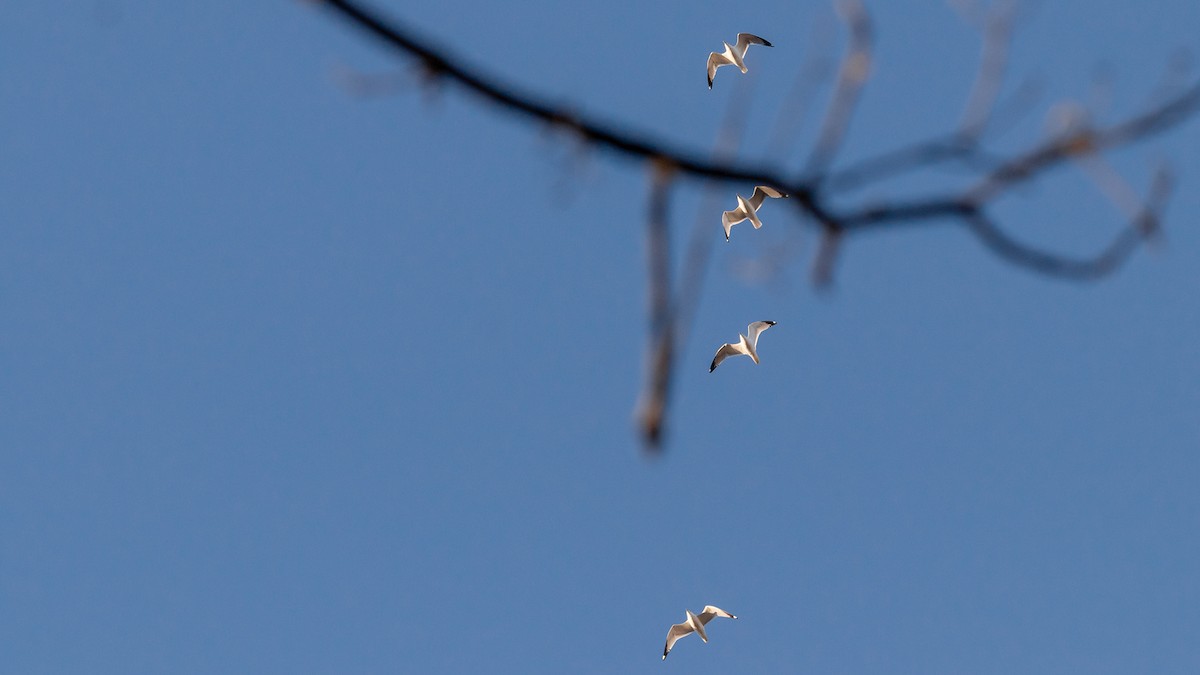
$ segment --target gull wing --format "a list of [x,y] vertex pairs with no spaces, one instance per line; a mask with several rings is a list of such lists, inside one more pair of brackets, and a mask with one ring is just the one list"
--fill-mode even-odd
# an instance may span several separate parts
[[734,65],[734,61],[723,54],[719,54],[715,52],[711,52],[707,64],[708,86],[711,90],[717,68],[724,65]]
[[693,632],[693,628],[686,622],[672,625],[668,633],[663,654],[664,661],[677,640]]
[[770,42],[756,35],[745,33],[737,33],[736,49],[744,55],[749,45],[754,44],[762,45],[768,47],[774,46]]
[[709,605],[704,607],[703,611],[697,615],[700,620],[703,624],[707,624],[715,617],[720,617],[736,619],[737,617],[726,611],[714,606]]
[[726,343],[718,349],[710,366],[710,374],[726,357],[741,354],[749,354],[738,345],[734,345]]
[[749,324],[747,332],[747,340],[752,346],[756,347],[759,334],[777,323],[773,321],[758,321]]
[[727,241],[729,240],[732,226],[743,221],[747,218],[745,211],[739,207],[738,209],[723,212],[722,217],[722,224],[724,228]]
[[759,209],[766,198],[783,198],[789,196],[769,186],[760,186],[755,187],[754,191],[751,197],[748,201],[755,210]]

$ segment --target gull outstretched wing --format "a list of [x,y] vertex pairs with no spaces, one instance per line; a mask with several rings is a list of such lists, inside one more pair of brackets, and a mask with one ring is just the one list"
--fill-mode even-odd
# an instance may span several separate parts
[[665,659],[677,640],[693,632],[693,628],[687,622],[672,625],[668,633],[662,658]]
[[707,624],[715,617],[720,617],[736,619],[737,617],[726,611],[714,606],[709,605],[704,607],[703,611],[697,615],[700,620],[703,624]]
[[745,211],[739,207],[738,209],[723,212],[722,217],[722,223],[725,233],[727,241],[730,239],[730,234],[732,226],[747,219]]
[[754,44],[762,45],[768,47],[774,46],[770,42],[756,35],[744,33],[738,33],[737,38],[736,47],[743,56],[749,45]]
[[776,325],[776,322],[772,321],[758,321],[749,324],[747,332],[747,340],[752,346],[756,347],[758,338],[761,333],[772,326]]
[[711,89],[717,68],[724,65],[732,65],[735,63],[731,59],[723,54],[719,54],[715,52],[711,52],[707,64],[708,87]]
[[766,198],[783,198],[789,196],[769,186],[760,186],[755,187],[754,191],[751,197],[748,201],[755,210],[759,209]]
[[740,345],[736,346],[731,344],[726,343],[718,349],[710,366],[710,373],[726,358],[729,356],[748,353],[740,349]]

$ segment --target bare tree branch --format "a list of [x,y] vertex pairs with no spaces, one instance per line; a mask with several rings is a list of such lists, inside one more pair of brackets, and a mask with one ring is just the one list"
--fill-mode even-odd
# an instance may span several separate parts
[[[712,215],[720,210],[712,191],[708,191],[695,219],[677,290],[671,298],[670,292],[668,223],[665,196],[672,169],[668,166],[658,166],[654,174],[647,233],[648,262],[651,280],[651,343],[647,361],[646,381],[637,414],[646,450],[653,452],[661,450],[663,438],[663,425],[675,360],[675,351],[686,342],[694,312],[699,300],[713,242],[712,232],[716,221]],[[746,125],[747,107],[739,104],[749,96],[738,95],[729,99],[725,118],[717,137],[714,159],[734,157]],[[741,80],[740,87],[750,87],[749,80]]]
[[833,159],[842,142],[862,87],[870,73],[872,64],[873,32],[869,15],[860,0],[839,0],[837,6],[839,13],[847,24],[850,32],[848,49],[839,69],[837,84],[816,144],[808,162],[806,173],[812,177],[823,174]]
[[[994,166],[1000,160],[985,152],[978,144],[993,115],[1005,74],[1018,6],[1017,0],[1002,0],[994,6],[979,20],[984,35],[979,65],[966,101],[958,129],[947,135],[920,142],[869,158],[832,174],[824,181],[828,190],[842,190],[853,189],[895,174],[921,167],[931,166],[950,160],[957,160],[977,168]],[[957,8],[969,19],[974,19],[979,7],[972,6]]]
[[497,78],[479,73],[449,56],[447,52],[421,39],[394,19],[385,20],[365,9],[358,3],[345,0],[319,0],[386,43],[417,58],[423,68],[433,76],[451,79],[500,107],[547,123],[571,128],[593,144],[641,159],[667,158],[682,172],[694,176],[725,180],[777,184],[772,179],[774,172],[760,167],[739,167],[709,160],[702,154],[673,147],[669,144],[622,129],[609,123],[576,115],[573,111],[555,106],[534,94],[521,91],[517,86],[500,82]]
[[[705,179],[715,184],[767,185],[788,193],[803,222],[817,226],[822,236],[813,271],[816,284],[828,284],[844,236],[862,230],[950,221],[963,225],[997,256],[1027,270],[1059,278],[1091,280],[1111,273],[1127,260],[1140,242],[1156,233],[1172,181],[1165,169],[1157,174],[1146,199],[1139,204],[1126,183],[1103,161],[1102,152],[1136,143],[1179,125],[1200,110],[1200,82],[1156,91],[1146,108],[1130,118],[1103,127],[1081,122],[1014,155],[983,151],[979,142],[986,129],[994,128],[1000,87],[1007,67],[1016,2],[1003,0],[987,14],[980,65],[957,130],[952,133],[880,154],[841,170],[831,169],[871,66],[873,43],[871,22],[860,0],[840,0],[838,7],[849,28],[849,42],[815,147],[803,172],[790,174],[776,166],[733,161],[732,154],[696,152],[551,103],[545,98],[474,69],[394,20],[387,20],[350,0],[319,1],[392,47],[417,59],[428,82],[453,81],[498,107],[566,131],[585,144],[651,163],[652,181],[647,228],[647,251],[650,328],[646,389],[636,417],[650,448],[660,443],[679,335],[687,330],[710,247],[696,245],[697,228],[685,262],[679,296],[672,298],[669,249],[668,192],[675,178]],[[1095,256],[1079,258],[1048,252],[1013,240],[987,212],[992,202],[1015,188],[1072,162],[1081,164],[1130,222]],[[834,206],[833,193],[862,187],[892,175],[931,167],[949,159],[966,163],[977,180],[966,188],[924,196]]]
[[1007,68],[1014,23],[1016,19],[1018,4],[1016,0],[1000,0],[990,7],[983,27],[983,38],[979,68],[963,111],[958,133],[961,138],[975,140],[982,134],[988,123],[996,102]]
[[825,188],[833,193],[856,189],[891,176],[918,168],[932,166],[951,160],[959,160],[974,168],[983,169],[991,168],[1000,163],[1001,159],[981,149],[973,139],[966,138],[956,132],[946,136],[928,140],[871,157],[847,168],[830,173],[824,183]]
[[791,156],[818,90],[831,79],[834,68],[833,59],[826,53],[832,50],[830,42],[833,32],[822,20],[811,25],[806,45],[806,54],[783,104],[780,109],[767,145],[770,156],[781,161]]
[[812,279],[815,286],[826,287],[832,283],[834,269],[841,242],[842,230],[826,230],[822,235],[815,263],[813,268]]
[[1054,139],[1019,156],[1000,166],[974,188],[968,191],[965,199],[976,204],[981,204],[1020,183],[1031,179],[1069,159],[1099,152],[1136,141],[1168,129],[1194,113],[1200,105],[1200,83],[1160,106],[1123,122],[1101,129],[1084,128]]
[[[680,276],[680,281],[674,304],[675,336],[680,343],[684,342],[690,330],[691,322],[700,297],[714,239],[713,235],[720,220],[716,216],[722,209],[714,191],[708,190],[698,209]],[[714,153],[714,160],[718,161],[735,156],[747,122],[746,107],[738,104],[744,97],[730,97],[725,119],[722,124]]]
[[981,211],[972,212],[966,220],[973,233],[996,254],[1012,263],[1047,275],[1080,280],[1091,280],[1105,276],[1121,265],[1132,253],[1140,241],[1154,234],[1171,187],[1171,178],[1167,170],[1160,170],[1140,213],[1098,254],[1089,258],[1072,258],[1053,254],[1020,243],[1005,234]]
[[[325,4],[394,47],[416,56],[430,73],[454,80],[498,105],[550,124],[568,126],[589,142],[635,158],[668,160],[681,174],[724,181],[772,185],[794,196],[792,203],[822,228],[833,230],[913,221],[922,218],[965,214],[1009,188],[1059,164],[1070,156],[1099,151],[1141,140],[1175,126],[1192,115],[1200,105],[1200,84],[1195,84],[1165,102],[1129,120],[1101,130],[1086,131],[1041,145],[1000,165],[982,183],[961,198],[939,197],[882,207],[874,206],[838,214],[826,206],[819,177],[810,181],[789,179],[776,169],[715,160],[609,124],[580,116],[470,70],[393,22],[388,22],[347,0],[322,0]],[[864,14],[856,13],[857,0],[848,0],[844,6],[858,36],[859,52],[868,44],[866,55],[853,60],[862,66],[847,70],[864,76],[869,65],[869,23]]]
[[638,422],[648,449],[657,450],[661,443],[670,387],[675,344],[670,289],[669,189],[673,180],[674,168],[666,162],[654,162],[652,166],[646,237],[648,280],[649,342],[646,367],[647,380],[642,401],[638,407]]

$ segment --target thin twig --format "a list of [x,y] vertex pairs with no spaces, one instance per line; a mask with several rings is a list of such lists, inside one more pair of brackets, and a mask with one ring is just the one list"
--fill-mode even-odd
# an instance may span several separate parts
[[1140,242],[1157,234],[1160,219],[1173,185],[1171,174],[1165,167],[1160,167],[1156,172],[1146,199],[1136,206],[1120,205],[1135,210],[1128,217],[1128,224],[1122,228],[1107,246],[1094,256],[1086,258],[1075,258],[1054,254],[1020,243],[1006,234],[980,209],[970,211],[966,216],[966,221],[973,234],[998,255],[1012,263],[1046,275],[1078,280],[1093,280],[1110,274],[1127,261]]
[[1088,258],[1073,258],[1053,254],[1018,242],[1002,232],[996,224],[981,211],[973,212],[966,220],[973,233],[996,254],[1013,264],[1036,271],[1045,275],[1077,280],[1093,280],[1110,274],[1126,261],[1149,229],[1144,223],[1157,221],[1158,214],[1147,210],[1144,215],[1119,232],[1109,245],[1096,255]]
[[976,169],[995,167],[1001,160],[978,147],[975,143],[956,132],[949,135],[924,141],[871,157],[831,174],[825,179],[824,186],[829,192],[842,192],[857,189],[885,178],[920,167],[931,167],[949,160],[959,160]]
[[958,132],[963,139],[976,140],[987,126],[998,96],[1007,69],[1014,25],[1018,6],[1017,0],[1000,0],[989,8],[983,28],[983,38],[979,67],[965,105]]
[[812,273],[812,283],[819,288],[827,288],[832,282],[834,269],[841,242],[842,235],[841,231],[828,230],[822,233]]
[[833,32],[829,29],[830,18],[814,24],[809,32],[810,37],[806,42],[806,54],[784,103],[781,107],[767,145],[768,156],[783,162],[792,155],[796,141],[812,107],[812,103],[821,87],[827,84],[833,71],[833,60],[828,53],[832,50],[830,43]]
[[[896,149],[858,162],[827,177],[825,184],[829,190],[843,191],[857,188],[880,179],[919,167],[933,166],[949,160],[958,160],[976,168],[995,166],[998,160],[982,149],[979,142],[993,115],[1006,70],[1018,3],[1014,0],[1002,0],[999,6],[993,5],[981,22],[984,36],[979,64],[966,100],[958,129],[952,133]],[[977,19],[972,12],[979,12],[978,7],[957,7],[967,20]]]
[[1106,128],[1084,128],[1053,139],[1011,160],[998,168],[967,193],[966,200],[978,204],[988,201],[1018,184],[1029,180],[1071,158],[1098,152],[1142,139],[1171,127],[1195,112],[1200,105],[1200,83],[1158,108]]
[[840,68],[836,88],[828,108],[817,142],[809,159],[805,173],[811,176],[821,175],[825,172],[841,145],[864,83],[869,75],[872,65],[873,33],[870,17],[860,0],[838,0],[837,9],[849,28],[849,44]]

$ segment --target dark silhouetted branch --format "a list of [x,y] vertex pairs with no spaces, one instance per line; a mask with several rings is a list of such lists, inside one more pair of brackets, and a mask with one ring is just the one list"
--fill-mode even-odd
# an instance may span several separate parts
[[1110,244],[1095,256],[1083,259],[1056,255],[1020,243],[1005,234],[981,211],[972,212],[966,219],[972,231],[982,242],[1003,259],[1046,275],[1079,280],[1093,280],[1109,274],[1126,260],[1141,241],[1156,232],[1161,212],[1171,188],[1170,174],[1164,170],[1158,173],[1140,214],[1114,237]]
[[[815,225],[821,232],[821,244],[814,263],[814,278],[819,285],[831,279],[835,260],[846,234],[869,229],[944,222],[959,222],[998,257],[1025,269],[1059,278],[1090,280],[1109,274],[1127,260],[1140,242],[1159,231],[1159,218],[1170,190],[1170,175],[1160,170],[1145,200],[1139,202],[1128,184],[1102,160],[1102,152],[1141,141],[1179,125],[1200,110],[1200,83],[1157,90],[1144,111],[1108,126],[1091,125],[1083,114],[1071,119],[1074,124],[1019,153],[1005,154],[982,150],[979,139],[997,124],[997,103],[1008,64],[1016,2],[1001,0],[984,19],[982,57],[957,130],[951,133],[889,151],[839,170],[832,167],[872,64],[873,34],[871,22],[860,0],[840,0],[837,7],[850,32],[848,45],[815,146],[804,170],[793,175],[773,165],[736,162],[732,153],[704,153],[682,148],[624,126],[586,116],[471,67],[394,20],[388,20],[349,0],[321,0],[324,4],[390,46],[416,59],[427,82],[452,81],[500,108],[565,131],[587,145],[651,163],[653,175],[647,235],[651,329],[646,388],[637,416],[645,437],[653,447],[661,437],[679,332],[686,332],[710,248],[693,246],[685,260],[681,295],[672,299],[667,210],[668,185],[684,176],[719,183],[771,186],[788,193],[803,222]],[[1079,163],[1130,221],[1096,257],[1078,258],[1051,253],[1016,241],[987,212],[992,202],[1013,189],[1070,163]],[[834,205],[833,194],[864,187],[889,177],[931,167],[950,160],[966,164],[974,183],[927,196]]]
[[500,82],[494,77],[484,75],[451,58],[447,53],[421,39],[394,19],[384,20],[376,14],[369,12],[358,3],[345,0],[320,0],[325,4],[386,43],[416,57],[425,71],[432,77],[448,78],[501,107],[553,125],[567,126],[592,143],[628,155],[644,159],[660,158],[670,162],[683,172],[695,176],[724,180],[775,184],[774,171],[759,167],[741,167],[709,160],[702,154],[684,150],[601,121],[578,116],[568,109],[559,108],[531,93],[521,92],[517,86]]
[[[450,78],[496,104],[550,124],[568,126],[589,142],[626,155],[670,163],[683,175],[732,182],[773,185],[794,196],[793,203],[815,223],[830,231],[908,222],[922,218],[964,214],[962,203],[978,206],[1019,183],[1032,178],[1074,156],[1097,152],[1141,140],[1173,127],[1194,114],[1200,105],[1200,84],[1195,84],[1159,105],[1128,120],[1103,129],[1086,130],[1049,141],[996,166],[979,185],[957,198],[938,197],[917,201],[836,212],[826,205],[820,176],[807,180],[790,179],[776,168],[738,164],[675,148],[666,143],[555,107],[538,98],[467,68],[393,21],[388,22],[348,0],[323,0],[323,3],[391,45],[416,57],[433,76]],[[841,6],[852,28],[851,51],[843,68],[849,88],[866,76],[870,60],[870,25],[856,0],[849,0]],[[932,158],[959,152],[953,149],[926,150]],[[846,101],[857,94],[843,94],[839,97]],[[834,141],[824,141],[827,147],[837,146]],[[839,134],[821,134],[835,139]],[[846,103],[832,107],[850,108]]]

